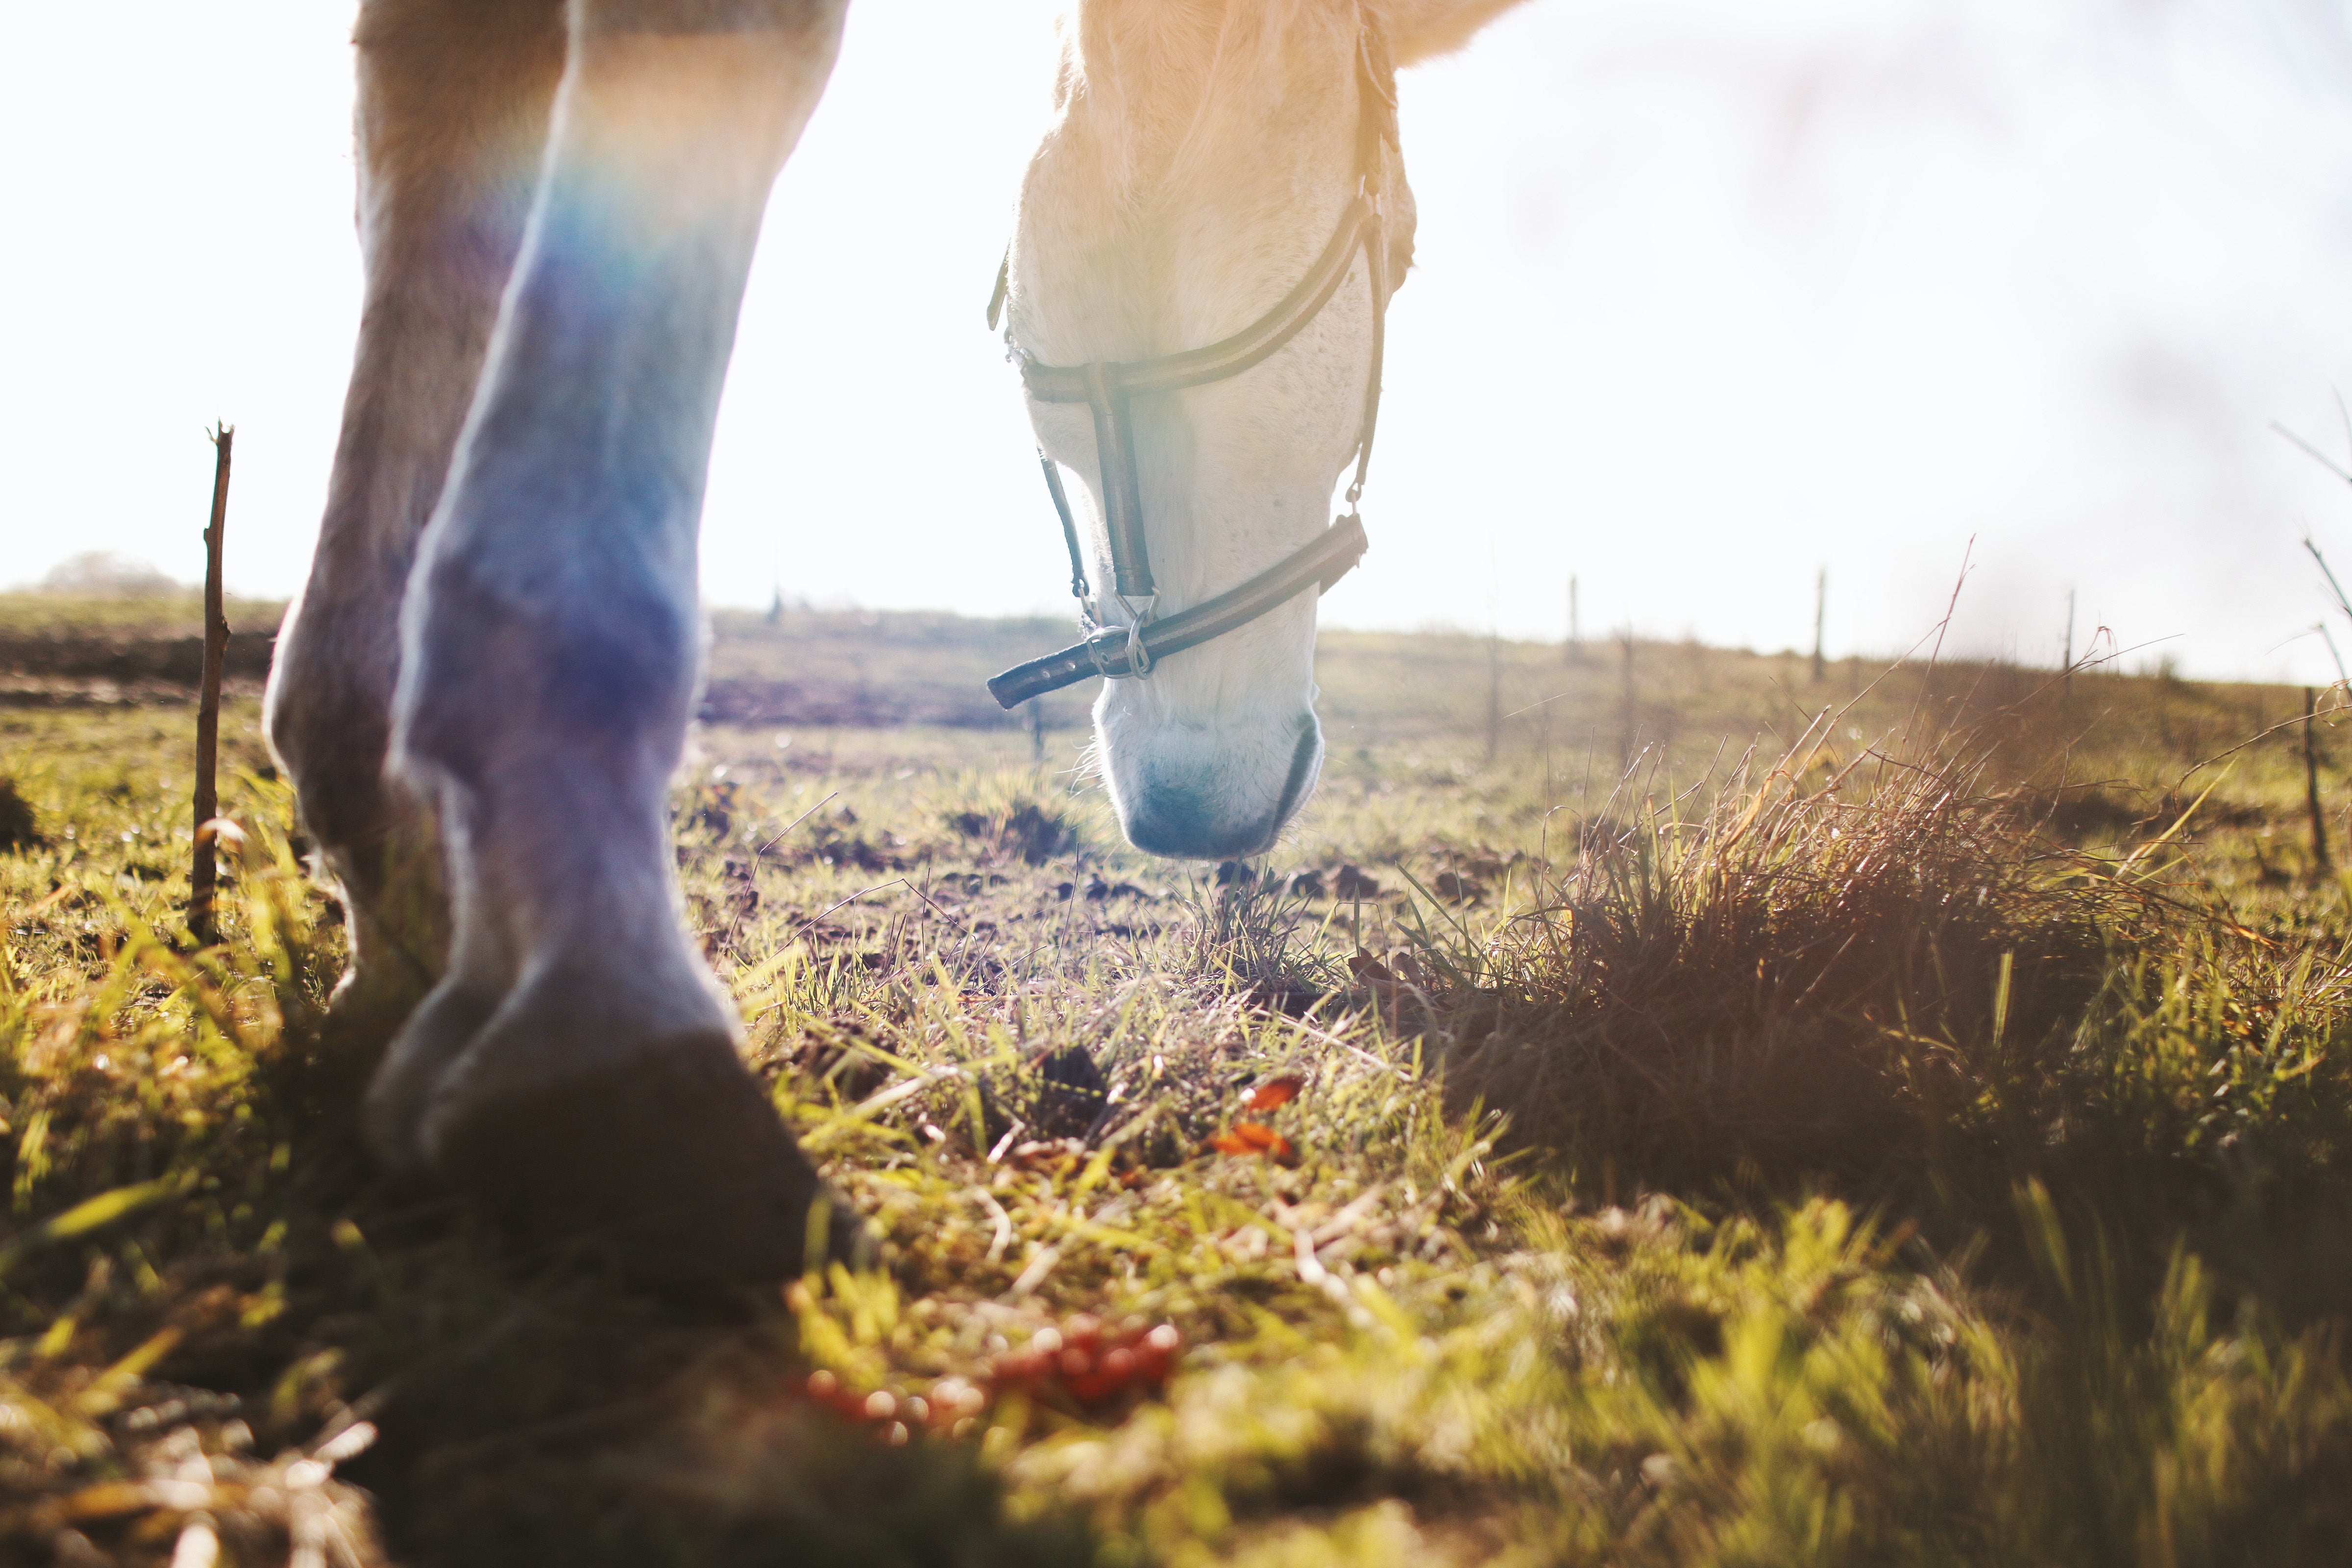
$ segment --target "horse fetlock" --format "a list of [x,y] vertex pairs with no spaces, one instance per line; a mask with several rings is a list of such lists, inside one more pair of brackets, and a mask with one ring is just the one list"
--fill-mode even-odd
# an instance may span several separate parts
[[445,965],[448,941],[447,913],[437,868],[419,866],[414,873],[389,876],[373,903],[362,902],[340,886],[349,944],[347,964],[330,998],[330,1014],[379,1039],[392,1035],[429,994]]
[[404,788],[393,790],[402,808],[375,847],[376,888],[362,952],[382,961],[384,966],[436,979],[446,967],[450,939],[450,912],[444,848],[435,815],[424,802]]
[[426,798],[394,780],[380,779],[371,800],[375,809],[363,830],[350,837],[320,837],[314,859],[333,882],[351,917],[352,958],[355,964],[436,978],[446,966],[449,921],[442,837],[436,815]]
[[363,639],[307,634],[319,611],[315,605],[294,612],[273,664],[264,715],[269,745],[293,786],[301,826],[313,840],[312,871],[330,885],[344,908],[349,951],[346,969],[331,1003],[337,1016],[387,1033],[417,1004],[445,965],[448,925],[437,825],[427,803],[384,773],[393,674],[390,656],[367,657]]

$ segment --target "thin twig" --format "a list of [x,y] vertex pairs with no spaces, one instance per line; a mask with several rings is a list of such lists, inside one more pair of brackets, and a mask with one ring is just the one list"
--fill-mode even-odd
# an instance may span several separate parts
[[1948,626],[1956,612],[1958,600],[1964,588],[1974,542],[1973,533],[1964,548],[1963,560],[1944,615],[1933,629],[1934,646],[1930,652],[1911,713],[1906,721],[1902,733],[1907,741],[1926,701]]
[[801,824],[832,800],[838,797],[838,790],[832,792],[797,816],[776,835],[760,846],[753,852],[754,860],[765,854]]
[[2337,477],[2352,483],[2352,473],[2322,452],[2312,444],[2278,421],[2272,421],[2271,428],[2303,450]]
[[2312,556],[2322,571],[2330,589],[2334,593],[2338,608],[2352,619],[2352,601],[2347,601],[2345,592],[2336,578],[2313,538],[2307,533],[2302,542],[2304,547]]
[[215,820],[217,815],[216,773],[220,693],[227,631],[223,607],[223,548],[235,427],[223,425],[207,433],[217,452],[208,524],[204,535],[206,552],[202,668],[194,789],[194,838],[188,922],[190,933],[200,945],[210,944],[218,936],[214,910],[217,869]]

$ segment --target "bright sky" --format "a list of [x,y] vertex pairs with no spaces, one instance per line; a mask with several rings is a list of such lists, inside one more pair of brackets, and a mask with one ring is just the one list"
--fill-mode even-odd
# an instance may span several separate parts
[[[1420,267],[1395,306],[1381,447],[1365,507],[1373,553],[1324,604],[1329,624],[1562,633],[1569,576],[1580,578],[1585,626],[1775,647],[1810,641],[1815,570],[1828,567],[1832,653],[1895,651],[1935,622],[1975,538],[1956,642],[1971,649],[2054,659],[2070,586],[2079,592],[2078,648],[2098,624],[2198,673],[2329,679],[2318,578],[2298,542],[2311,531],[2351,581],[2352,491],[2267,429],[2277,419],[2350,461],[2332,389],[2352,375],[2352,6],[2336,0],[1533,0],[1460,56],[1404,76],[1405,158],[1421,203]],[[0,62],[0,136],[14,219],[0,252],[0,583],[34,580],[68,554],[106,547],[195,575],[215,417],[238,426],[229,579],[240,592],[282,595],[299,580],[323,491],[354,324],[347,2],[248,0],[232,7],[131,4],[26,8]],[[772,206],[722,418],[704,537],[704,585],[713,603],[804,599],[997,613],[1065,607],[1056,531],[1036,474],[1016,381],[981,320],[1021,168],[1040,125],[1051,59],[1050,0],[856,0],[839,70]]]

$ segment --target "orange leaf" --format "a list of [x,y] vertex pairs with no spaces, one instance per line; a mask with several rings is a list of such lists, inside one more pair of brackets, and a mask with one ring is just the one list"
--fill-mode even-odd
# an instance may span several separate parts
[[1254,1111],[1263,1111],[1278,1108],[1297,1097],[1305,1087],[1305,1075],[1297,1072],[1287,1072],[1265,1079],[1255,1087],[1245,1102],[1245,1109]]
[[1209,1140],[1211,1146],[1223,1152],[1234,1155],[1261,1154],[1278,1163],[1287,1164],[1297,1161],[1297,1152],[1289,1141],[1276,1131],[1261,1123],[1241,1121],[1227,1131],[1215,1134]]

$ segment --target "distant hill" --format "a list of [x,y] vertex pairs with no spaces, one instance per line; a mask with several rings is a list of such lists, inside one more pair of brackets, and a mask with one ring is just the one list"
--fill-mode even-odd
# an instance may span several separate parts
[[[2300,715],[2299,689],[2086,670],[2068,687],[2054,671],[2002,664],[1884,665],[1857,658],[1832,661],[1818,682],[1802,655],[1714,648],[1692,641],[1588,644],[1574,658],[1561,646],[1441,633],[1332,632],[1318,640],[1318,709],[1332,752],[1432,742],[1508,764],[1612,775],[1625,760],[1646,754],[1678,776],[1746,748],[1791,740],[1827,709],[1846,708],[1832,746],[1843,753],[1924,717],[1948,724],[2006,710],[2031,718],[2003,743],[2029,771],[2081,743],[2152,748],[2186,764]],[[736,726],[888,728],[905,726],[1083,728],[1096,691],[1093,681],[1045,698],[1014,714],[1001,710],[984,689],[989,675],[1071,640],[1074,623],[1053,617],[987,619],[929,612],[719,611],[714,616],[702,721]],[[201,673],[201,605],[193,595],[126,599],[35,593],[0,595],[0,707],[185,703]],[[283,604],[238,600],[229,605],[231,690],[250,697],[265,675]]]

